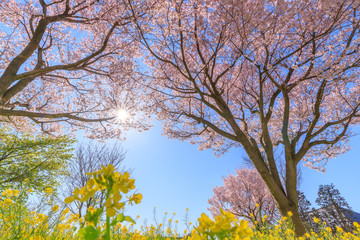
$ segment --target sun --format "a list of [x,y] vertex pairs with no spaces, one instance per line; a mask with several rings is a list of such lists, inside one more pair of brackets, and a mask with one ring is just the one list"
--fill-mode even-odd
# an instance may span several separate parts
[[120,109],[116,111],[116,119],[120,121],[124,121],[130,117],[130,114],[124,109]]

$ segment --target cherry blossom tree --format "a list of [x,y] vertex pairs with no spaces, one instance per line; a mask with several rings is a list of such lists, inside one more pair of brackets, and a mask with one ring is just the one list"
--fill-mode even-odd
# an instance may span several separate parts
[[[96,137],[104,136],[111,137],[116,136],[121,132],[121,127],[109,128],[116,123],[115,119],[117,110],[129,111],[130,116],[136,107],[136,100],[132,86],[128,84],[133,72],[134,61],[132,59],[136,53],[137,44],[131,39],[129,23],[133,20],[126,1],[117,0],[10,0],[0,2],[0,120],[21,128],[33,128],[31,122],[41,126],[43,131],[52,132],[58,132],[61,125],[68,124],[72,127],[81,128],[87,127],[89,133]],[[136,125],[131,120],[129,116],[127,125]]]
[[278,213],[276,203],[261,177],[255,169],[245,169],[236,169],[236,175],[231,174],[227,177],[223,178],[224,185],[213,188],[214,196],[207,201],[212,206],[208,208],[214,216],[220,214],[220,208],[231,212],[236,216],[247,220],[260,228],[264,220],[268,223],[273,222],[278,217]]
[[[159,119],[164,120],[164,132],[170,137],[199,144],[200,149],[212,149],[221,154],[232,148],[242,147],[267,185],[283,216],[291,211],[296,233],[299,237],[306,232],[298,212],[297,181],[297,166],[301,161],[307,166],[323,170],[327,161],[348,150],[347,141],[352,134],[351,128],[359,123],[359,63],[360,59],[359,52],[359,2],[347,0],[280,1],[276,0],[206,0],[169,0],[160,2],[149,12],[147,19],[137,18],[135,23],[140,41],[148,54],[145,60],[151,70],[151,74],[143,72],[144,78],[143,84],[148,86],[150,98]],[[277,149],[284,153],[286,173],[285,185],[281,180],[273,152]],[[137,11],[135,6],[132,10],[136,17]],[[151,4],[143,0],[143,5]]]

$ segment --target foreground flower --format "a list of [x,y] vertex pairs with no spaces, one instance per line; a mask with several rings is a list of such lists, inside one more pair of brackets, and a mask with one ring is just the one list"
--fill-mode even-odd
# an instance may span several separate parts
[[221,215],[215,216],[214,220],[210,219],[205,213],[202,213],[200,218],[198,220],[200,225],[196,228],[196,234],[202,239],[212,239],[216,238],[221,239],[236,239],[236,240],[240,239],[249,240],[253,233],[248,224],[245,220],[240,220],[236,219],[232,213],[224,211],[225,210],[220,209]]
[[[98,171],[86,174],[91,177],[86,184],[81,189],[77,188],[74,190],[73,195],[65,199],[66,204],[71,203],[74,201],[84,202],[95,195],[96,192],[101,191],[105,194],[105,204],[97,207],[89,207],[85,216],[85,227],[79,230],[78,235],[81,239],[88,239],[89,234],[95,239],[99,237],[107,240],[111,240],[110,233],[110,228],[116,225],[117,223],[125,221],[135,223],[133,219],[128,216],[124,216],[122,213],[117,215],[118,212],[125,207],[125,202],[122,202],[122,194],[126,194],[131,190],[135,188],[134,179],[130,179],[129,173],[125,172],[123,174],[116,172],[114,166],[110,164],[109,166],[104,166]],[[128,204],[132,205],[133,203],[137,204],[141,202],[142,195],[139,193],[133,195],[130,197],[126,197],[129,199]],[[101,217],[104,212],[106,213],[106,222],[101,228],[100,221]],[[103,231],[102,227],[105,228]]]

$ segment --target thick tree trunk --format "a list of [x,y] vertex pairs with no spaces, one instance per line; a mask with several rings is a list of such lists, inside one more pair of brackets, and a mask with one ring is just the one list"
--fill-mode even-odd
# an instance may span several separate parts
[[292,197],[296,199],[290,199],[290,196],[287,196],[287,195],[276,183],[272,177],[268,175],[268,176],[264,175],[266,177],[262,176],[271,193],[278,205],[279,213],[280,211],[281,216],[288,216],[288,212],[292,213],[292,217],[293,224],[295,228],[295,233],[297,237],[299,237],[303,236],[306,232],[305,226],[300,217],[300,216],[298,208],[298,204],[297,195],[296,195]]
[[298,206],[298,198],[296,193],[297,179],[297,174],[296,165],[295,167],[287,165],[287,179],[286,186],[287,190],[285,191],[281,184],[277,182],[271,174],[269,170],[256,158],[254,162],[255,167],[262,177],[273,197],[277,203],[279,211],[282,216],[287,216],[289,211],[292,213],[292,217],[293,224],[295,228],[295,233],[297,237],[303,236],[306,232],[305,226],[300,217]]
[[301,221],[300,215],[298,210],[298,206],[291,207],[291,205],[289,204],[281,207],[279,203],[279,209],[281,216],[288,216],[288,212],[290,212],[292,213],[292,217],[291,217],[293,224],[295,228],[295,233],[297,237],[303,236],[306,232],[305,226],[302,220]]
[[[243,140],[244,136],[239,129],[239,139],[244,141],[239,141],[244,147],[244,149],[254,165],[256,169],[261,176],[268,188],[275,201],[277,202],[279,211],[282,216],[287,216],[290,211],[292,214],[292,219],[295,230],[296,237],[302,237],[306,232],[305,226],[300,217],[298,208],[297,185],[297,164],[289,150],[285,153],[286,161],[286,178],[285,183],[286,191],[284,188],[283,184],[280,180],[280,176],[277,170],[276,164],[273,155],[272,147],[266,149],[266,153],[270,161],[266,161],[262,155],[260,150],[257,146],[256,142],[253,138]],[[286,149],[292,149],[291,146]]]

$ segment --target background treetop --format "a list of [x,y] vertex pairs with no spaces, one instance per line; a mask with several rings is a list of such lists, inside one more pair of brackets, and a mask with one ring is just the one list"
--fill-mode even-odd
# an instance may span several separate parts
[[95,137],[111,137],[118,136],[122,128],[118,126],[111,128],[111,125],[118,124],[116,120],[116,112],[121,109],[127,111],[131,117],[127,118],[126,124],[122,121],[122,127],[143,127],[147,124],[140,120],[136,122],[133,117],[137,104],[134,96],[135,92],[131,85],[125,85],[129,80],[133,72],[134,63],[133,58],[137,52],[137,44],[131,38],[129,24],[132,20],[132,16],[127,6],[127,1],[106,0],[102,1],[92,0],[87,1],[79,0],[51,0],[21,1],[0,1],[0,120],[7,122],[20,129],[29,128],[29,123],[33,122],[40,125],[43,131],[58,132],[61,125],[69,124],[71,128],[86,128],[88,135]]
[[[100,143],[94,140],[86,143],[82,143],[77,146],[73,159],[71,160],[66,168],[69,173],[63,182],[63,196],[66,197],[72,194],[76,188],[80,189],[86,185],[90,178],[90,176],[86,173],[95,172],[103,168],[103,166],[107,166],[111,164],[118,172],[122,173],[127,172],[131,174],[132,170],[126,168],[123,162],[125,158],[126,152],[122,146],[117,142],[112,144],[108,143]],[[76,202],[69,205],[68,206],[71,212],[78,213],[82,216],[90,206],[100,205],[104,205],[106,198],[104,189],[94,194],[94,196],[83,202]]]
[[0,127],[0,184],[2,189],[10,186],[16,188],[20,185],[27,189],[32,188],[36,191],[42,191],[47,188],[54,188],[58,187],[62,177],[68,174],[66,166],[70,161],[73,155],[73,150],[72,145],[75,141],[69,137],[63,136],[59,136],[55,138],[44,134],[39,134],[33,135],[17,133],[10,129],[5,127]]

